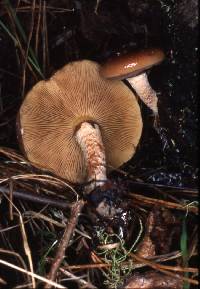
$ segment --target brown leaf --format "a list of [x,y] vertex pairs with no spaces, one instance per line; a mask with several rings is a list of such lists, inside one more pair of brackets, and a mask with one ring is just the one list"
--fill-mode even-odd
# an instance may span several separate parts
[[125,284],[121,289],[182,289],[183,287],[183,283],[181,279],[179,278],[173,278],[172,276],[168,276],[158,272],[152,271],[148,271],[150,272],[142,273],[136,273],[131,277],[127,280]]
[[137,253],[140,256],[144,258],[150,257],[161,254],[165,254],[170,252],[171,246],[178,228],[178,223],[176,219],[172,213],[168,209],[164,208],[159,208],[156,205],[149,214],[147,218],[145,230],[145,234],[142,241],[138,246]]
[[151,256],[155,256],[155,246],[152,241],[150,237],[150,235],[155,225],[155,221],[153,212],[151,211],[147,219],[146,230],[145,235],[142,241],[139,245],[137,250],[137,254],[141,257],[146,258]]

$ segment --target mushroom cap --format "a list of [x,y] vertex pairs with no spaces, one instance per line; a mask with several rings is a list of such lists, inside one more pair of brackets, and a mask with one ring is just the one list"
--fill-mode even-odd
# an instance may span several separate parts
[[94,62],[86,60],[73,62],[68,64],[58,71],[48,80],[37,83],[26,96],[19,111],[18,120],[18,129],[20,141],[26,156],[37,167],[48,170],[61,177],[71,182],[80,183],[87,181],[87,169],[85,166],[83,154],[75,136],[77,130],[82,122],[91,122],[99,125],[105,149],[106,159],[107,165],[116,168],[129,160],[133,155],[140,138],[142,130],[142,121],[140,109],[137,101],[131,90],[120,81],[112,81],[102,78],[99,74],[99,65]]
[[165,56],[162,50],[158,49],[146,49],[138,52],[134,52],[128,53],[124,55],[118,56],[115,57],[110,59],[101,66],[100,71],[101,76],[102,76],[109,79],[116,79],[120,80],[135,76],[139,74],[152,67],[153,66],[158,64],[164,60]]

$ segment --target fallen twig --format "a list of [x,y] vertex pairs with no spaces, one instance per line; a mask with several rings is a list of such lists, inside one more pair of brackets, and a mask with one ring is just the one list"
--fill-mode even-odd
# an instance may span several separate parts
[[[55,281],[57,271],[58,271],[61,264],[65,256],[65,251],[69,243],[71,237],[73,233],[78,220],[78,218],[84,204],[84,200],[83,202],[82,200],[77,202],[72,206],[71,213],[71,215],[68,223],[66,227],[58,248],[56,255],[53,262],[51,266],[50,272],[48,273],[46,278],[53,281],[54,279]],[[52,286],[51,284],[47,283],[44,288],[47,289],[51,288]]]
[[75,276],[74,274],[66,270],[67,269],[60,268],[59,270],[65,275],[69,277],[71,279],[69,280],[74,280],[78,282],[76,283],[78,283],[85,288],[92,289],[97,289],[97,287],[86,281],[80,277]]
[[2,264],[10,268],[12,268],[19,271],[24,273],[28,275],[44,282],[48,282],[51,285],[56,287],[54,288],[65,288],[67,287],[57,284],[57,283],[47,279],[47,278],[41,276],[26,270],[13,264],[1,259],[0,260],[0,264]]
[[[199,282],[190,278],[185,277],[177,274],[175,274],[169,271],[174,269],[174,267],[170,266],[160,265],[162,264],[157,264],[153,262],[148,260],[141,257],[136,254],[131,253],[130,255],[135,259],[140,262],[145,263],[149,266],[156,270],[157,270],[169,276],[180,279],[180,280],[185,281],[192,284],[197,285],[199,284]],[[186,268],[187,272],[192,271],[192,272],[196,272],[196,268]],[[181,270],[175,270],[173,271],[181,271]],[[184,271],[182,267],[182,269],[182,273]],[[178,267],[176,267],[176,269],[178,268]]]
[[143,202],[143,205],[147,205],[148,207],[154,205],[160,205],[163,207],[165,207],[171,209],[175,209],[184,211],[191,212],[195,214],[198,214],[198,207],[187,205],[183,205],[176,203],[171,202],[157,199],[150,197],[148,197],[133,193],[130,193],[129,196],[130,196],[134,199],[134,203],[138,203],[137,202],[141,205],[141,202]]
[[[12,190],[13,198],[17,198],[22,199],[28,201],[34,202],[46,205],[54,206],[58,208],[63,209],[70,208],[71,206],[72,205],[67,202],[62,201],[64,200],[59,200],[51,197],[37,194],[29,192],[28,193],[16,190]],[[0,186],[0,193],[8,195],[10,194],[10,189],[4,186]]]

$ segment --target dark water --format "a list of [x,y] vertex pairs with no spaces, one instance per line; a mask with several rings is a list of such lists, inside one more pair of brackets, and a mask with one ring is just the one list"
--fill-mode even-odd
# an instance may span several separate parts
[[[153,119],[149,110],[142,105],[142,111],[144,122],[144,128],[141,143],[135,156],[123,169],[127,172],[148,182],[180,186],[197,187],[197,130],[198,126],[197,97],[197,85],[198,81],[197,58],[198,51],[197,42],[197,1],[170,1],[130,0],[100,1],[95,13],[96,1],[48,1],[54,7],[60,7],[72,10],[61,13],[47,12],[48,36],[48,52],[45,62],[41,43],[39,47],[38,58],[46,78],[58,68],[70,61],[87,58],[101,62],[110,56],[135,49],[154,46],[163,48],[167,59],[159,66],[153,68],[149,74],[149,79],[153,87],[159,94],[160,129],[159,134],[153,127]],[[15,119],[17,111],[22,100],[21,71],[19,60],[19,51],[2,28],[0,28],[0,82],[1,86],[0,103],[0,144],[9,147],[18,148],[15,133]],[[27,34],[30,27],[30,12],[17,14]],[[36,82],[28,71],[25,86],[26,91]],[[1,20],[11,29],[8,17],[3,13]],[[31,43],[34,47],[34,35]],[[17,1],[10,1],[15,5]]]

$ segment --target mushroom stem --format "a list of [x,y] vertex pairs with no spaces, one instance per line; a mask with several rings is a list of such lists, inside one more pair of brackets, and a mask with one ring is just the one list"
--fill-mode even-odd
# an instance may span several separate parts
[[96,124],[92,124],[87,122],[83,122],[80,127],[76,133],[76,138],[83,152],[85,160],[87,171],[87,178],[88,182],[93,181],[90,185],[87,186],[86,191],[88,192],[94,189],[96,185],[103,185],[107,179],[106,172],[106,167],[105,152],[103,143],[100,130],[98,125]]
[[158,100],[156,93],[152,88],[148,80],[146,72],[138,75],[127,79],[127,80],[133,88],[137,94],[146,105],[153,111],[154,115],[158,115],[158,108],[157,104]]

